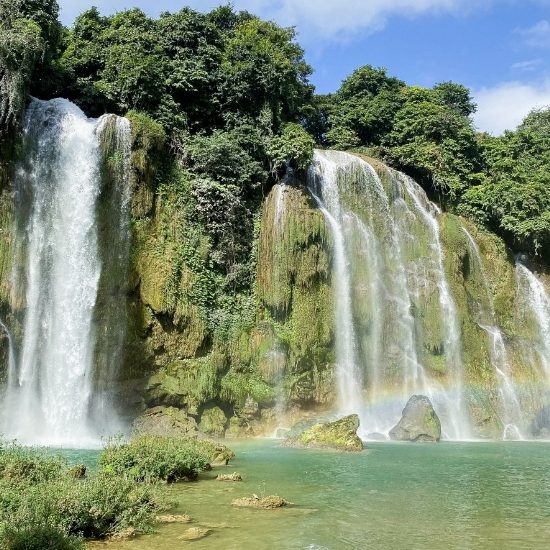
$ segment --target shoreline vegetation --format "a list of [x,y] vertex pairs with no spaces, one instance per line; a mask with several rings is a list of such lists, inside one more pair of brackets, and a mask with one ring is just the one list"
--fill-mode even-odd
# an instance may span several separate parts
[[159,523],[190,522],[189,516],[169,515],[171,505],[162,493],[162,486],[169,483],[197,480],[199,473],[212,469],[212,464],[227,464],[235,455],[228,447],[209,440],[142,435],[125,442],[121,440],[109,440],[99,455],[96,468],[89,471],[82,465],[71,465],[61,454],[52,454],[51,450],[24,447],[14,443],[1,443],[0,448],[0,550],[84,550],[86,540],[120,540],[152,532]]

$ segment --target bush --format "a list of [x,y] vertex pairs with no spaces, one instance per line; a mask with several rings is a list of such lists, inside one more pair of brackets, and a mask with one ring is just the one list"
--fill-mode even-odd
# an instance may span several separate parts
[[[45,451],[24,448],[16,445],[0,448],[0,550],[10,548],[70,549],[82,547],[77,539],[70,537],[102,538],[124,531],[130,528],[137,532],[149,532],[157,513],[163,508],[152,488],[136,484],[133,480],[107,475],[95,475],[83,480],[75,477],[75,469],[70,467],[62,457],[48,455]],[[77,470],[82,473],[82,465]]]
[[67,464],[65,460],[58,456],[53,456],[48,454],[44,451],[37,449],[29,449],[15,444],[11,444],[5,447],[0,447],[0,479],[9,483],[22,483],[35,484],[53,480],[62,477],[67,470]]
[[45,526],[34,526],[23,528],[19,527],[7,526],[0,532],[0,550],[85,550],[85,545],[81,539],[67,535],[62,531],[53,527]]
[[106,446],[99,458],[99,468],[103,473],[119,475],[129,479],[141,482],[155,482],[159,481],[174,482],[185,480],[195,480],[200,472],[208,467],[212,459],[212,451],[206,444],[199,440],[174,437],[165,437],[153,435],[144,435],[132,439],[129,443],[111,442]]

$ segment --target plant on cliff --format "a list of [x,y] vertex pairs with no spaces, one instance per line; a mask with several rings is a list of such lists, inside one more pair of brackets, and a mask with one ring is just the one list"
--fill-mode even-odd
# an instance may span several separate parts
[[271,172],[277,175],[283,173],[285,168],[288,166],[302,173],[306,170],[313,158],[314,141],[310,134],[305,131],[303,127],[295,123],[289,123],[285,125],[281,134],[272,137],[267,146],[267,153],[270,160],[271,168]]
[[26,17],[22,10],[23,5],[21,0],[17,2],[10,0],[0,0],[0,137],[16,125],[25,104],[32,74],[36,63],[43,54],[45,46],[39,25],[34,21]]

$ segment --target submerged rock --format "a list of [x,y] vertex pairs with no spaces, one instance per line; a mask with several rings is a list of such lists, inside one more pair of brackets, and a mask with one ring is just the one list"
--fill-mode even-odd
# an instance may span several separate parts
[[197,428],[196,421],[191,417],[187,415],[185,411],[174,407],[163,407],[159,406],[147,410],[140,416],[134,420],[133,429],[136,434],[149,434],[165,436],[194,436],[197,432]]
[[231,504],[238,507],[248,507],[266,509],[274,509],[284,507],[292,504],[283,498],[276,495],[268,496],[261,498],[255,495],[252,497],[246,497],[234,500]]
[[193,527],[186,530],[184,534],[178,537],[179,540],[184,540],[189,541],[198,540],[203,538],[207,536],[212,532],[211,529],[198,527]]
[[137,530],[133,527],[127,527],[127,528],[109,535],[108,538],[111,541],[115,541],[117,542],[129,540],[137,536],[138,534]]
[[358,415],[353,414],[336,421],[322,424],[316,424],[307,429],[297,436],[288,438],[284,443],[285,446],[303,448],[327,448],[344,451],[362,451],[364,447],[362,442],[357,433],[360,423]]
[[441,436],[441,424],[429,398],[421,395],[415,395],[410,398],[405,407],[402,414],[402,418],[396,426],[390,430],[389,435],[392,440],[405,441],[427,441],[436,442],[440,440]]
[[185,513],[180,515],[160,515],[156,517],[156,521],[160,523],[187,523],[191,522],[191,517]]
[[233,482],[242,481],[242,477],[239,473],[235,472],[231,474],[219,474],[216,478],[216,480],[221,481],[229,481]]

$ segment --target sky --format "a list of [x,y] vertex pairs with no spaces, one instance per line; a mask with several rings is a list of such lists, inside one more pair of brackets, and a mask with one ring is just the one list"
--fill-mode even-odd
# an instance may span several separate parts
[[[296,26],[299,41],[306,51],[306,58],[315,71],[311,79],[319,94],[336,91],[342,80],[360,66],[367,64],[385,67],[390,75],[398,77],[410,84],[430,87],[439,82],[451,80],[469,86],[478,106],[474,121],[478,129],[498,135],[506,129],[514,129],[531,109],[550,105],[550,0],[233,0],[234,8],[248,11],[286,26]],[[205,12],[226,1],[218,0],[59,0],[62,23],[70,26],[79,13],[95,4],[104,15],[136,6],[154,17],[164,11],[176,11],[186,5]]]

